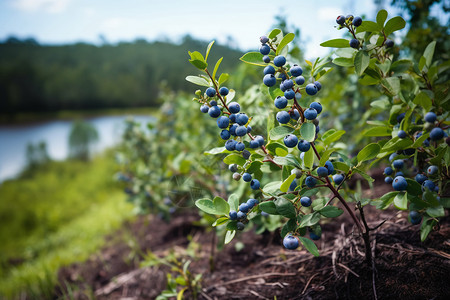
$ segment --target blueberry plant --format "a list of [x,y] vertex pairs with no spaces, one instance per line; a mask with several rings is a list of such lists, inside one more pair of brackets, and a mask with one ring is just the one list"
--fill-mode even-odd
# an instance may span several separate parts
[[[423,241],[445,211],[443,207],[448,207],[449,199],[440,194],[448,190],[450,155],[446,133],[448,126],[448,74],[443,73],[448,69],[448,63],[440,64],[432,61],[434,43],[429,44],[419,64],[406,59],[396,59],[390,52],[395,45],[390,34],[405,27],[405,22],[400,16],[387,20],[387,12],[383,10],[378,13],[376,22],[362,20],[360,17],[340,16],[336,19],[338,29],[347,29],[352,38],[326,41],[321,46],[339,48],[332,62],[327,57],[306,62],[304,67],[289,62],[288,49],[295,36],[275,28],[266,36],[261,36],[259,52],[248,52],[240,59],[246,63],[262,67],[262,83],[273,105],[267,121],[267,132],[265,136],[252,128],[253,119],[235,99],[236,92],[225,85],[229,74],[217,75],[222,58],[210,69],[207,61],[213,42],[207,48],[205,56],[198,52],[189,52],[190,62],[203,74],[186,77],[188,81],[203,87],[203,91],[197,91],[195,101],[199,102],[201,111],[216,121],[219,135],[225,146],[213,149],[210,153],[226,155],[223,160],[228,165],[234,180],[246,182],[253,193],[248,200],[241,203],[236,195],[232,194],[226,200],[221,197],[198,199],[195,205],[205,212],[217,216],[214,226],[224,225],[227,230],[224,243],[230,242],[238,231],[242,231],[251,221],[273,215],[282,216],[284,221],[280,224],[283,244],[287,249],[297,249],[300,244],[314,255],[319,256],[318,250],[313,241],[321,238],[321,218],[339,217],[346,210],[364,241],[367,262],[371,264],[370,232],[375,229],[369,227],[364,216],[364,206],[370,203],[381,209],[387,208],[392,204],[400,210],[410,210],[409,218],[413,224],[421,223],[421,237]],[[368,121],[362,133],[373,140],[352,156],[340,141],[345,131],[332,128],[322,133],[319,124],[319,118],[325,118],[326,108],[320,104],[321,91],[328,88],[322,79],[332,70],[333,64],[354,69],[360,85],[377,86],[381,98],[372,101],[370,111],[373,115],[380,109],[389,111],[389,119]],[[385,169],[386,180],[394,190],[377,199],[363,199],[349,188],[348,181],[361,177],[370,183],[374,181],[368,173],[369,169],[381,163],[390,156],[393,166]]]

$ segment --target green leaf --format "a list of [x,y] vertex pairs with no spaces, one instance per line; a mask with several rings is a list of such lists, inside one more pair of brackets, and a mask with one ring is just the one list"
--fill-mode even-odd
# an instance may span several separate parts
[[226,244],[230,243],[233,239],[236,233],[236,231],[234,230],[227,230],[225,237],[224,245],[225,244]]
[[338,130],[336,131],[325,138],[321,137],[323,138],[323,142],[325,145],[329,145],[334,142],[338,140],[345,134],[345,130]]
[[357,156],[358,164],[359,164],[362,162],[375,158],[378,154],[380,152],[381,148],[377,143],[371,143],[365,147],[359,152]]
[[304,163],[305,167],[311,170],[313,166],[314,162],[314,153],[312,147],[306,152],[305,151],[304,158]]
[[283,192],[287,192],[289,188],[291,183],[292,183],[296,176],[296,174],[291,174],[282,184],[280,188],[281,191]]
[[272,215],[279,215],[279,214],[276,207],[275,203],[272,201],[266,201],[259,204],[259,207],[262,211]]
[[432,106],[432,102],[431,99],[428,95],[428,94],[422,91],[416,95],[416,96],[413,101],[413,103],[423,107],[426,111],[428,111],[430,110]]
[[268,183],[263,187],[263,191],[266,193],[271,194],[278,192],[280,187],[282,183],[282,181],[273,181]]
[[352,67],[354,66],[354,62],[353,58],[338,57],[334,59],[333,58],[332,62],[337,65],[339,66],[346,67]]
[[213,75],[212,76],[214,80],[216,77],[217,72],[220,65],[223,59],[223,57],[221,57],[217,62],[215,65],[213,72]]
[[213,41],[215,40],[211,41],[207,47],[205,58],[205,62],[207,62],[207,59],[209,55],[211,49],[215,41]]
[[278,198],[275,202],[276,208],[278,213],[283,216],[292,219],[290,218],[294,218],[297,216],[295,208],[291,201],[281,197],[282,198]]
[[212,201],[209,199],[200,199],[195,202],[195,205],[200,209],[205,212],[209,214],[220,215],[228,215],[228,214],[230,210],[229,204],[223,199],[219,197],[215,197]]
[[189,54],[191,57],[192,58],[188,61],[196,67],[201,70],[203,70],[207,68],[207,64],[201,53],[200,53],[197,51],[193,52],[189,52]]
[[268,37],[271,39],[275,38],[280,32],[281,34],[281,30],[277,28],[273,29],[269,34]]
[[420,229],[421,231],[420,235],[422,243],[426,239],[428,235],[431,231],[434,226],[435,224],[436,226],[436,221],[427,217],[424,217]]
[[407,191],[408,195],[418,196],[422,194],[421,186],[417,181],[407,178],[406,179],[407,183],[408,183],[407,187]]
[[291,219],[287,222],[286,223],[282,228],[281,233],[281,237],[284,238],[289,232],[293,232],[295,231],[297,226],[297,222],[296,218],[292,218],[294,219]]
[[220,85],[221,85],[228,80],[229,76],[229,74],[227,73],[222,73],[220,76],[218,82],[220,87]]
[[366,20],[362,22],[362,23],[356,30],[357,33],[364,32],[375,32],[380,31],[382,27],[380,26],[376,23],[372,21],[366,21]]
[[400,30],[404,28],[406,24],[405,20],[401,17],[399,16],[397,16],[393,18],[389,20],[388,20],[384,28],[384,32],[386,36],[388,36],[392,33],[396,31]]
[[394,200],[394,198],[400,193],[397,191],[393,191],[385,194],[380,198],[381,204],[376,207],[380,209],[385,209],[390,206],[390,205]]
[[215,208],[218,213],[219,214],[228,216],[229,210],[230,212],[230,207],[227,201],[226,202],[223,198],[216,196],[213,200],[213,204]]
[[397,209],[401,210],[405,210],[407,209],[408,201],[407,194],[405,191],[404,193],[400,193],[395,196],[394,201],[394,205]]
[[205,79],[201,77],[197,76],[194,76],[190,75],[185,78],[186,80],[197,85],[208,87],[210,86],[209,82]]
[[305,227],[312,226],[316,224],[320,221],[320,214],[317,212],[315,212],[304,216],[301,221],[299,227]]
[[414,142],[410,139],[409,138],[401,139],[397,137],[395,137],[390,140],[382,147],[381,152],[391,152],[399,150],[403,150],[410,147],[413,143]]
[[268,65],[264,63],[262,59],[263,59],[263,55],[261,53],[257,52],[249,52],[245,54],[239,59],[242,61],[249,64],[261,66],[266,66]]
[[377,24],[382,28],[383,27],[388,15],[388,12],[385,10],[383,9],[379,11],[376,17]]
[[266,145],[266,149],[272,154],[276,155],[277,156],[286,156],[289,152],[288,153],[288,148],[284,145],[276,142],[272,142]]
[[375,180],[367,174],[361,170],[357,168],[355,168],[353,169],[354,173],[356,173],[360,174],[363,178],[369,182],[373,182]]
[[274,140],[279,140],[277,139],[283,138],[294,131],[294,128],[286,126],[279,126],[274,128],[269,132],[269,134],[270,138]]
[[305,122],[306,123],[303,123],[300,129],[300,133],[303,139],[304,139],[309,142],[313,142],[315,138],[316,130],[316,128],[314,124]]
[[392,134],[392,130],[390,127],[384,126],[376,126],[378,127],[373,127],[365,130],[362,134],[365,136],[391,136]]
[[344,163],[339,161],[334,161],[336,162],[333,162],[334,167],[338,170],[340,170],[344,172],[344,173],[348,173],[348,172],[350,168],[350,166]]
[[439,218],[445,216],[445,212],[443,206],[439,206],[437,207],[428,207],[426,211],[428,215],[434,218]]
[[400,90],[400,82],[399,78],[395,77],[387,77],[389,78],[382,79],[381,82],[382,85],[385,89],[389,96],[395,96],[399,94]]
[[279,44],[276,51],[276,55],[278,55],[280,54],[282,49],[291,42],[292,42],[295,37],[295,34],[291,33],[289,33],[285,35]]
[[228,197],[228,201],[230,208],[230,210],[238,211],[239,209],[239,199],[237,195],[236,194],[232,194]]
[[432,59],[434,54],[436,43],[436,41],[432,41],[426,48],[424,52],[423,57],[425,57],[426,61],[427,68],[428,67],[430,67],[432,63]]
[[240,155],[238,154],[231,154],[227,156],[223,159],[223,162],[228,165],[232,164],[236,164],[242,166],[246,163],[246,159]]
[[218,147],[214,148],[204,152],[204,154],[209,155],[214,155],[219,154],[226,153],[230,152],[224,147]]
[[229,220],[229,218],[224,216],[225,217],[221,217],[216,220],[212,225],[214,227],[222,225],[228,222]]
[[317,211],[322,215],[328,218],[332,218],[340,216],[343,212],[343,210],[338,208],[339,207],[331,206],[325,206],[321,210]]
[[299,161],[291,154],[288,155],[284,157],[276,156],[274,159],[275,162],[280,165],[284,165],[291,166],[299,168],[301,168],[301,165]]
[[278,96],[282,96],[284,95],[284,91],[283,93],[280,88],[276,85],[274,86],[272,86],[268,88],[269,93],[272,99],[274,99],[278,97]]
[[317,246],[311,240],[306,238],[302,237],[299,236],[298,238],[302,244],[305,248],[307,250],[312,254],[317,257],[320,255]]
[[320,46],[325,47],[343,48],[350,47],[349,45],[349,41],[346,39],[334,39],[327,41],[320,44]]
[[370,61],[370,58],[367,52],[365,51],[358,51],[355,56],[354,63],[356,75],[361,76],[369,65]]

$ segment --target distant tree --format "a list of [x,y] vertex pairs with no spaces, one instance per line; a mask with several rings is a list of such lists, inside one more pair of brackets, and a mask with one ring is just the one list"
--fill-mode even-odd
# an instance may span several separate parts
[[95,127],[89,123],[84,121],[79,120],[74,122],[69,136],[69,157],[86,161],[89,161],[91,149],[94,143],[98,141],[98,133]]
[[47,146],[45,141],[41,141],[35,145],[33,143],[29,143],[28,142],[26,151],[27,167],[30,169],[34,168],[40,165],[47,163],[50,159],[49,154],[48,156]]

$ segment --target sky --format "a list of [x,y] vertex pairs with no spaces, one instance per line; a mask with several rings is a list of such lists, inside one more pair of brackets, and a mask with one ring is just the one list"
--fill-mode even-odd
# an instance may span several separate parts
[[[275,1],[261,0],[192,0],[188,1],[122,0],[0,0],[0,41],[12,35],[21,38],[33,37],[43,44],[58,44],[78,42],[101,43],[100,35],[109,43],[116,43],[120,41],[132,41],[138,38],[144,38],[150,41],[157,39],[168,39],[176,42],[185,34],[208,41],[213,39],[224,44],[230,36],[241,50],[256,50],[259,46],[259,36],[268,33],[275,23],[275,15],[286,14],[287,22],[301,29],[301,40],[305,42],[303,46],[306,58],[324,55],[328,50],[318,45],[325,40],[339,37],[343,35],[334,28],[336,15],[343,14],[364,15],[374,19],[377,8],[372,0],[349,0],[339,1],[324,0],[306,1],[302,0],[292,1],[279,0]],[[387,7],[390,17],[397,15],[398,11]]]

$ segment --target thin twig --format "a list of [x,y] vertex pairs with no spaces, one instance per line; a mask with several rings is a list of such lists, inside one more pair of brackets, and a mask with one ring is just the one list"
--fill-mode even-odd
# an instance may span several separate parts
[[348,267],[342,264],[343,263],[338,263],[338,265],[348,271],[354,275],[359,278],[360,276],[355,272]]
[[303,295],[307,289],[310,283],[314,277],[320,274],[321,273],[317,273],[312,276],[310,278],[306,284],[304,290],[303,288],[302,295]]

